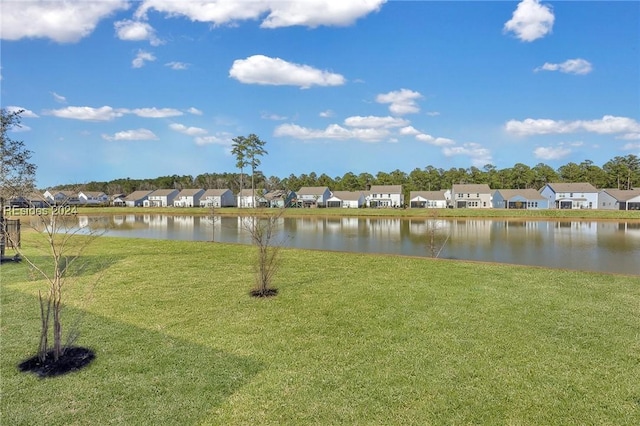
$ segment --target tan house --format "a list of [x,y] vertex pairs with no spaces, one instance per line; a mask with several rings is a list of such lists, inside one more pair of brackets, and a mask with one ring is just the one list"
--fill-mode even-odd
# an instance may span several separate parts
[[492,191],[488,184],[453,184],[451,191],[451,207],[456,208],[471,208],[475,209],[492,208]]

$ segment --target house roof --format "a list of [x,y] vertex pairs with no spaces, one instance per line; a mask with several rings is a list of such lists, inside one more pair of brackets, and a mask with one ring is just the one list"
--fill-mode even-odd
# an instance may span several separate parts
[[370,192],[373,193],[402,193],[402,185],[372,185],[370,188]]
[[285,199],[289,194],[289,191],[283,190],[275,190],[267,192],[262,196],[267,200]]
[[202,196],[202,198],[211,197],[221,196],[225,193],[231,190],[227,189],[207,189]]
[[333,192],[332,198],[336,198],[341,200],[350,201],[356,201],[360,199],[360,197],[363,197],[363,192],[361,191],[337,191]]
[[593,193],[597,193],[598,191],[594,186],[589,183],[585,182],[579,182],[577,183],[547,183],[546,185],[553,191],[557,193],[560,192],[570,192]]
[[457,193],[490,193],[492,192],[488,184],[452,184],[452,192]]
[[321,187],[303,187],[296,191],[297,195],[321,195],[325,193],[325,192],[329,190],[329,188],[325,186]]
[[106,196],[107,195],[103,192],[99,191],[80,191],[79,194],[83,194],[87,196],[96,197]]
[[152,191],[148,190],[138,190],[140,191],[135,191],[128,195],[123,199],[126,201],[135,201],[143,198],[148,195],[152,193]]
[[529,189],[499,189],[494,192],[499,193],[505,200],[509,200],[515,197],[519,196],[528,200],[546,200],[546,198],[541,195],[537,190],[531,188]]
[[177,193],[177,189],[158,189],[154,191],[148,196],[168,196],[175,192]]
[[421,197],[428,200],[446,200],[445,193],[447,191],[410,191],[410,199],[413,199],[417,197]]
[[203,189],[199,188],[196,188],[192,189],[185,189],[181,190],[178,194],[179,197],[186,196],[193,196],[199,193],[200,192],[204,191]]
[[613,189],[604,189],[603,192],[605,192],[611,196],[618,201],[627,201],[633,198],[640,196],[640,188],[638,189],[627,190]]

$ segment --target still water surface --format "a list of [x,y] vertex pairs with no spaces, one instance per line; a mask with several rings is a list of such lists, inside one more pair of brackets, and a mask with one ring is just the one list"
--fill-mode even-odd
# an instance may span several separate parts
[[[427,219],[310,217],[296,218],[289,217],[280,219],[276,240],[288,247],[355,252],[380,253],[483,261],[640,275],[640,223],[627,221],[567,221],[480,219]],[[205,216],[148,214],[131,214],[102,217],[79,217],[80,222],[110,222],[111,228],[106,235],[162,239],[215,241],[248,244],[252,241],[240,217],[217,217],[213,220]]]

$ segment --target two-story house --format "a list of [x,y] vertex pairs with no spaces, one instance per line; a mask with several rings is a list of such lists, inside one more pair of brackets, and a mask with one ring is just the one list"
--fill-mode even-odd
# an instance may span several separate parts
[[78,194],[79,203],[86,205],[107,205],[109,202],[109,196],[103,192],[95,191],[80,191]]
[[329,188],[325,186],[326,187],[303,187],[296,191],[296,198],[295,205],[298,207],[326,207],[326,202],[331,196],[331,192]]
[[367,206],[374,208],[382,207],[391,208],[399,208],[404,207],[404,197],[402,185],[372,185],[370,188],[366,197]]
[[200,199],[200,207],[235,207],[237,202],[233,193],[230,189],[208,189],[203,194]]
[[492,191],[488,184],[452,184],[450,205],[454,208],[471,208],[475,209],[492,208]]
[[199,189],[184,189],[179,192],[176,196],[173,201],[173,207],[199,207],[201,196],[205,193],[204,189]]
[[566,209],[593,209],[597,208],[598,202],[598,191],[591,183],[582,182],[580,183],[548,183],[540,190],[540,194],[548,200],[549,204],[549,208]]
[[175,198],[179,192],[177,189],[159,189],[150,193],[147,198],[143,203],[144,207],[165,207],[172,206]]

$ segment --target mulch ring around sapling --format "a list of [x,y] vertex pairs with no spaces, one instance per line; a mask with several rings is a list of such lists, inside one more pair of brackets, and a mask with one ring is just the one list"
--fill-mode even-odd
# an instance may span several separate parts
[[47,352],[45,360],[41,362],[37,355],[22,362],[17,366],[21,372],[32,372],[42,378],[59,376],[82,369],[91,363],[95,357],[95,353],[91,349],[80,347],[70,347],[65,349],[63,354],[54,362],[53,351]]
[[265,298],[272,297],[276,296],[278,294],[278,290],[274,288],[269,288],[267,289],[255,289],[250,291],[250,295],[253,297]]

